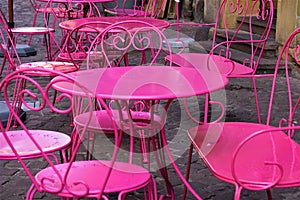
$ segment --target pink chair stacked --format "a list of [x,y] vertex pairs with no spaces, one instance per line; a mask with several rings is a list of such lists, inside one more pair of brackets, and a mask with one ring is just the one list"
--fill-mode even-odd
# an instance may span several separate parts
[[[173,55],[173,63],[183,67],[210,68],[228,76],[230,78],[247,78],[252,79],[257,111],[258,122],[261,122],[261,117],[256,84],[256,78],[264,78],[273,77],[273,73],[258,73],[261,59],[264,52],[271,28],[274,14],[273,2],[269,0],[262,1],[258,0],[248,0],[244,1],[234,0],[222,0],[216,14],[215,23],[209,24],[202,24],[186,22],[180,22],[178,17],[178,21],[172,25],[177,27],[177,32],[180,31],[180,26],[209,26],[213,27],[212,37],[212,41],[201,44],[204,46],[198,48],[210,49],[209,53],[179,53]],[[243,55],[243,62],[240,63],[234,60],[235,55],[234,46],[238,45],[243,45],[245,50],[247,53]],[[235,28],[229,27],[232,26],[226,19],[230,19],[230,16],[234,17],[238,16],[240,20],[236,24]],[[264,29],[258,32],[255,28],[255,23],[260,23],[265,24]],[[187,44],[180,40],[180,33],[178,32],[177,41],[183,43],[184,48]],[[247,27],[248,31],[243,31],[242,27]],[[178,9],[177,10],[177,16],[179,16]]]
[[[66,103],[63,107],[59,106],[54,107],[50,100],[49,96],[53,95],[53,88],[55,84],[72,84],[74,93],[80,93],[85,99],[88,108],[93,108],[95,96],[93,92],[79,84],[71,77],[67,75],[56,71],[41,68],[25,69],[13,72],[6,76],[0,84],[0,88],[9,109],[11,113],[20,125],[20,131],[7,131],[0,123],[1,137],[1,146],[5,145],[5,151],[1,151],[1,158],[18,160],[30,179],[32,184],[27,193],[26,199],[33,199],[37,192],[44,193],[48,193],[63,198],[85,198],[108,199],[107,193],[118,193],[118,199],[125,199],[127,193],[138,189],[145,188],[145,199],[156,199],[156,188],[155,183],[150,173],[142,167],[127,163],[116,161],[120,143],[120,139],[112,113],[103,100],[97,97],[97,102],[98,106],[103,108],[112,124],[114,138],[112,142],[112,150],[109,157],[105,160],[80,161],[77,157],[77,153],[86,132],[92,116],[92,109],[85,109],[88,114],[85,122],[81,129],[73,133],[72,138],[76,137],[76,140],[72,140],[71,147],[71,153],[65,163],[60,164],[53,151],[58,150],[57,145],[58,141],[66,140],[68,142],[61,149],[66,146],[70,147],[70,137],[62,133],[45,130],[32,130],[27,128],[26,123],[19,119],[15,110],[11,105],[10,96],[9,91],[13,91],[13,89],[17,83],[26,81],[28,88],[17,87],[19,94],[18,98],[30,109],[34,111],[40,111],[48,107],[53,110],[62,114],[67,113],[76,108],[77,104],[73,100],[72,94],[68,93],[60,93],[57,97],[62,104]],[[42,74],[52,74],[61,77],[42,86],[33,78],[26,75],[30,73],[30,69]],[[40,157],[40,162],[44,163],[45,168],[41,168],[37,173],[26,159]],[[36,108],[30,107],[27,99],[38,98],[41,102],[40,107]]]
[[[299,155],[300,151],[300,145],[294,140],[294,136],[299,133],[300,127],[294,123],[297,119],[297,112],[299,104],[299,97],[293,94],[289,67],[294,63],[299,61],[299,45],[296,37],[300,35],[300,30],[298,27],[290,36],[284,44],[279,54],[275,69],[266,125],[257,123],[237,122],[215,122],[200,125],[189,130],[188,134],[195,148],[206,165],[217,178],[223,181],[233,184],[235,187],[235,192],[234,199],[240,199],[242,189],[255,190],[267,190],[268,199],[272,198],[271,193],[271,189],[276,188],[299,187],[300,183],[300,159]],[[274,108],[276,104],[276,98],[282,99],[286,97],[286,105],[280,105],[280,113],[277,114],[282,117],[276,126],[272,126],[274,119]],[[281,79],[285,77],[285,88],[277,92],[277,82]],[[284,60],[285,76],[281,76],[278,71],[282,64]],[[286,112],[283,108],[287,108]]]

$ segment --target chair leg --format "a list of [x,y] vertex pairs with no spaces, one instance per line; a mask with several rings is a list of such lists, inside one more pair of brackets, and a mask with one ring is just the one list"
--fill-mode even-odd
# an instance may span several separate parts
[[[53,107],[55,104],[57,94],[57,90],[54,90],[53,98],[52,103]],[[50,112],[54,112],[51,108]]]
[[[0,78],[2,78],[2,74],[6,63],[6,59],[4,56],[2,63],[2,65],[0,71]],[[9,68],[8,66],[7,69]]]
[[[36,23],[36,19],[37,19],[38,12],[35,12],[33,20],[32,27],[35,27]],[[32,35],[30,35],[28,41],[28,42],[29,47],[32,39]]]
[[164,129],[165,128],[163,128],[160,133],[151,137],[153,151],[156,159],[159,170],[164,179],[167,191],[168,194],[159,196],[161,197],[159,198],[162,199],[168,198],[173,200],[175,199],[174,190],[172,185],[169,179],[168,175],[168,171],[167,171],[164,152],[162,147],[164,146],[162,139],[160,138],[162,134],[165,134]]
[[240,200],[241,190],[242,192],[242,187],[241,187],[238,185],[234,186],[236,187],[234,196],[234,200]]
[[32,184],[26,194],[26,200],[32,200],[34,196],[37,191],[37,190],[34,184]]
[[152,200],[157,200],[158,196],[157,198],[157,188],[156,183],[154,177],[151,177],[151,181],[149,183],[149,187],[148,185],[149,191],[148,190],[149,194],[148,196],[150,197],[147,199]]
[[259,104],[258,93],[257,94],[256,80],[254,76],[252,79],[254,92],[255,98],[256,107],[257,113],[258,123],[261,123],[261,117]]
[[86,160],[91,160],[93,156],[94,146],[95,140],[94,133],[89,132],[88,135],[86,147]]
[[267,194],[268,200],[272,200],[272,196],[271,189],[268,189],[266,190]]
[[[193,145],[191,142],[189,152],[187,165],[186,170],[186,180],[189,181],[189,177],[190,173],[191,163],[193,151]],[[187,193],[187,187],[188,186],[184,185],[184,189],[183,193],[182,200],[185,200]]]

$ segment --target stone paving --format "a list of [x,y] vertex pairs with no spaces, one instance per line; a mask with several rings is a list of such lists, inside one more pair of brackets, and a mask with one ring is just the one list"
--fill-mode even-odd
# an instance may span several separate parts
[[[212,94],[212,98],[223,101],[226,106],[226,115],[224,119],[227,121],[243,121],[256,122],[257,120],[252,85],[251,80],[231,79],[229,84],[225,89]],[[186,115],[182,107],[182,100],[178,100],[173,102],[168,111],[168,116],[166,124],[166,132],[169,143],[169,146],[180,169],[184,174],[189,146],[189,140],[186,135],[186,131],[191,127],[195,125]],[[233,199],[234,191],[234,186],[223,182],[214,177],[205,166],[197,154],[194,152],[190,180],[191,184],[196,191],[203,199],[212,200],[222,200]],[[0,161],[0,200],[6,200],[25,199],[26,192],[30,185],[30,181],[19,164],[15,161]],[[67,133],[71,133],[72,129],[70,126],[70,115],[65,115],[51,114],[47,112],[35,114],[28,112],[26,125],[31,128],[58,130]],[[33,10],[27,0],[14,0],[15,16],[15,26],[31,26]],[[269,98],[269,93],[271,86],[271,79],[258,80],[258,87],[263,119],[265,119]],[[279,81],[278,94],[275,103],[273,123],[277,122],[284,113],[286,105],[282,94],[284,90],[284,79],[280,77]],[[274,189],[272,192],[275,200],[283,200],[296,199],[300,198],[300,188],[288,188],[286,189]],[[42,37],[35,36],[31,45],[37,49],[37,56],[22,58],[23,62],[44,60],[45,48],[41,45]],[[175,190],[175,199],[181,199],[183,188],[183,184],[170,164],[168,168],[170,178]],[[165,188],[163,180],[158,171],[156,166],[151,164],[151,171],[155,177],[158,188],[158,195],[165,194]],[[242,199],[266,199],[266,191],[251,191],[243,190]],[[198,114],[199,106],[203,106],[203,97],[190,99],[190,109],[194,114]],[[297,70],[292,70],[293,76],[292,81],[294,88],[299,88],[299,76]],[[142,191],[129,193],[127,199],[143,199]],[[35,170],[39,170],[43,165],[37,160],[29,160],[31,167]],[[43,194],[36,194],[35,199],[59,199],[54,196]],[[195,33],[194,29],[183,29],[182,31],[192,38]],[[7,15],[7,6],[6,1],[2,0],[0,4],[1,8]],[[97,139],[102,140],[109,139],[109,137],[97,135]],[[105,148],[102,143],[96,146],[96,152],[101,148]],[[187,199],[195,199],[189,192]],[[126,143],[123,148],[126,155]],[[20,38],[20,42],[26,39]],[[300,94],[297,90],[296,94]],[[217,111],[218,113],[218,109],[212,109]]]

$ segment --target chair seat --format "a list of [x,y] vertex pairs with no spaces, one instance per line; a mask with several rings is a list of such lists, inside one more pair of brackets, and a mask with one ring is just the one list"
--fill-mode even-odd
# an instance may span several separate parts
[[[43,130],[31,130],[30,132],[33,137],[39,144],[44,152],[48,153],[57,151],[61,149],[65,148],[69,146],[71,141],[70,137],[66,134],[59,132]],[[24,130],[16,130],[8,132],[8,136],[11,141],[13,145],[21,156],[31,158],[36,157],[41,155],[37,148],[32,142],[29,138]],[[7,143],[2,133],[0,135],[0,159],[16,159],[14,153],[10,147]]]
[[[184,53],[182,54],[173,54],[172,57],[172,62],[177,65],[181,67],[194,67],[198,69],[204,68],[205,67],[214,70],[221,73],[222,74],[228,74],[228,77],[235,75],[243,75],[250,74],[254,71],[251,68],[236,62],[234,62],[234,67],[232,72],[232,63],[226,61],[226,58],[216,55],[209,56],[209,54],[191,53]],[[167,55],[166,60],[167,60],[171,59]],[[210,61],[208,62],[209,57]]]
[[69,53],[60,53],[58,56],[59,59],[63,61],[71,61],[72,58],[75,61],[86,61],[87,57],[87,53],[85,52],[74,52],[76,53],[71,52]]
[[[88,189],[88,194],[83,196],[88,197],[86,196],[92,197],[99,194],[100,190],[103,186],[103,178],[101,178],[101,174],[106,174],[109,169],[109,161],[94,160],[90,161],[78,161],[73,163],[68,176],[67,181],[69,187],[71,187],[72,192],[76,194],[85,194],[86,188],[81,184],[75,187],[73,183],[80,182],[85,184]],[[115,162],[113,168],[106,186],[104,192],[107,193],[123,191],[128,191],[135,190],[146,185],[151,180],[151,176],[149,172],[145,169],[143,167],[127,163],[119,162]],[[61,186],[61,182],[57,175],[51,167],[45,169],[40,171],[35,177],[35,178],[40,185],[45,176],[54,182],[46,181],[45,191],[48,187],[50,191],[57,191]],[[57,170],[61,175],[63,177],[69,165],[67,162],[66,164],[62,164],[56,165]],[[67,197],[71,195],[66,188],[65,185],[61,191],[58,195]]]
[[[89,130],[99,131],[100,130],[108,132],[113,131],[114,129],[112,122],[110,118],[105,110],[97,110],[99,111],[95,111],[92,113],[92,117],[89,124]],[[134,111],[132,114],[133,121],[148,122],[150,121],[150,114],[151,113]],[[89,113],[84,113],[79,115],[74,118],[74,122],[75,124],[80,126],[84,126],[88,117]],[[154,115],[154,123],[160,124],[161,120],[161,119],[158,115]],[[115,110],[113,113],[114,119],[118,119],[119,117],[118,111]],[[117,126],[120,127],[120,120],[114,120],[118,123]],[[127,119],[125,111],[123,113],[125,120]]]
[[[18,70],[26,68],[42,68],[49,69],[65,73],[73,72],[78,70],[78,67],[72,63],[66,62],[47,61],[43,61],[41,62],[37,62],[25,63],[20,65],[16,67],[16,70]],[[48,73],[44,72],[30,71],[30,75],[36,76],[34,75],[43,76],[52,76]],[[28,72],[29,71],[25,72],[28,73]]]
[[9,30],[13,33],[26,34],[31,34],[29,35],[36,34],[46,34],[50,32],[55,32],[55,29],[43,27],[16,27],[18,28],[13,28]]
[[[264,165],[266,161],[279,163],[283,170],[282,177],[275,187],[279,187],[300,186],[300,146],[296,143],[282,131],[276,131],[278,132],[265,133],[258,136],[247,142],[241,149],[236,159],[235,164],[236,168],[235,172],[239,180],[245,183],[252,184],[272,183],[280,174],[278,168],[273,165]],[[233,155],[235,150],[242,141],[255,132],[264,129],[275,128],[266,125],[242,122],[225,122],[198,126],[190,129],[188,134],[192,141],[195,148],[215,176],[227,182],[234,183],[236,182],[231,171]]]

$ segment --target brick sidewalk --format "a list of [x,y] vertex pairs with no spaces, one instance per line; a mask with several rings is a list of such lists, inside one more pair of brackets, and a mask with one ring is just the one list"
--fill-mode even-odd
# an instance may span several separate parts
[[[226,101],[226,121],[245,121],[256,122],[256,116],[255,105],[251,80],[247,80],[233,79],[229,84],[224,91],[214,93],[215,97]],[[183,110],[180,101],[175,101],[168,111],[168,117],[166,127],[166,132],[169,142],[171,151],[173,152],[177,164],[183,173],[184,172],[188,153],[189,141],[186,135],[186,131],[191,127],[195,125],[188,119]],[[198,155],[194,152],[191,174],[191,183],[200,196],[204,199],[224,200],[233,199],[234,191],[234,186],[223,182],[215,178],[204,165]],[[7,200],[24,199],[26,192],[31,182],[16,161],[0,161],[0,185],[0,200]],[[56,115],[46,120],[51,122],[51,124],[45,124],[45,118],[38,115],[33,115],[28,113],[27,125],[31,128],[45,128],[53,130],[59,130],[70,134],[73,128],[69,126],[70,122],[70,116],[66,115]],[[15,26],[31,26],[33,10],[27,0],[14,0],[15,10]],[[271,80],[258,80],[258,89],[264,116],[268,105],[269,92],[271,85]],[[300,199],[300,188],[289,188],[287,189],[273,189],[273,200],[292,199]],[[42,38],[35,35],[31,45],[36,48],[38,55],[33,57],[23,58],[24,62],[45,60],[45,49],[41,44]],[[183,188],[183,184],[170,165],[169,168],[169,173],[171,181],[175,188],[176,200],[181,198]],[[242,199],[266,199],[266,192],[262,191],[256,192],[243,190]],[[166,193],[163,179],[153,164],[152,171],[157,182],[158,190],[159,195]],[[129,194],[127,199],[142,199],[142,192],[136,192]],[[41,194],[37,194],[35,199],[59,199],[49,195]],[[35,160],[31,160],[32,168],[38,169],[42,164]],[[194,33],[192,29],[183,29],[187,35],[192,37]],[[0,4],[4,12],[7,13],[7,5],[3,0]],[[198,101],[191,101],[191,108],[199,106]],[[293,84],[299,87],[299,82],[297,78],[292,79]],[[276,106],[274,113],[282,110],[281,106]],[[274,121],[278,121],[279,115],[276,114]],[[194,199],[190,193],[187,199]],[[278,99],[278,105],[284,100]],[[95,148],[103,148],[102,145]],[[283,83],[284,79],[279,82]],[[126,149],[126,145],[122,148]],[[40,19],[39,23],[42,24]],[[47,113],[42,114],[47,115]]]

